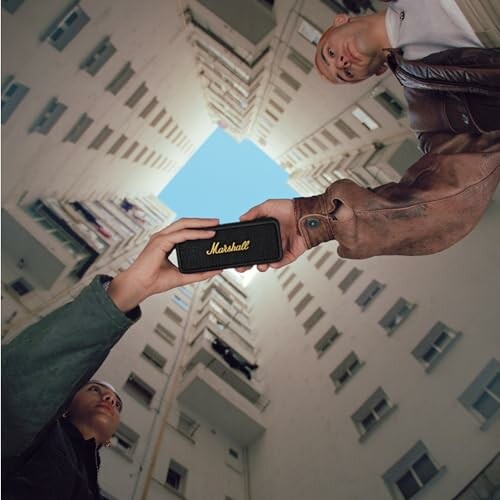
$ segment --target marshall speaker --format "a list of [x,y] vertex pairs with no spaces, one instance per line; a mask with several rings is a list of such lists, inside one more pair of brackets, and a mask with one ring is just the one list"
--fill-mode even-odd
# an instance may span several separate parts
[[225,224],[212,228],[217,232],[214,238],[186,241],[176,245],[176,249],[179,269],[182,273],[193,273],[219,269],[248,266],[279,261],[282,257],[282,251],[279,224],[277,220],[272,218],[264,218],[251,221]]

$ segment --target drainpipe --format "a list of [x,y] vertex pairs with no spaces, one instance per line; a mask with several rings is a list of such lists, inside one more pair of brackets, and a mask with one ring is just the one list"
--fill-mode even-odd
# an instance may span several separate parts
[[243,453],[245,460],[244,486],[245,494],[245,500],[251,500],[251,496],[250,473],[250,468],[248,455],[248,448],[246,445],[243,449]]
[[[174,401],[177,386],[182,372],[181,367],[182,365],[178,363],[183,357],[188,345],[188,332],[192,316],[195,310],[196,301],[199,290],[199,284],[195,289],[191,302],[191,306],[187,315],[185,324],[182,344],[175,359],[171,374],[167,383],[168,386],[172,380],[172,390],[166,400],[163,419],[160,424],[160,429],[157,437],[149,466],[147,470],[143,491],[141,496],[141,500],[147,500],[150,485],[153,478],[153,471],[157,461],[161,444],[168,424],[167,420]],[[139,477],[136,483],[136,488],[139,481]],[[168,391],[166,386],[164,394]],[[134,494],[133,499],[136,492],[134,489]]]

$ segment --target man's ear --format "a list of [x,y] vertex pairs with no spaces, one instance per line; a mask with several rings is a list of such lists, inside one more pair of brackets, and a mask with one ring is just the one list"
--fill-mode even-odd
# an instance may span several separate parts
[[378,76],[381,75],[387,71],[388,67],[385,63],[384,63],[376,70],[374,74]]
[[336,15],[333,22],[333,25],[335,28],[348,23],[350,21],[350,17],[346,14],[345,13],[341,13],[341,14]]

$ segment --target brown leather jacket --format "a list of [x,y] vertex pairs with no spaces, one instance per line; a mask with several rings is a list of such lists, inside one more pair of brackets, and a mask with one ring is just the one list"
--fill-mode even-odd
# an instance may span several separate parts
[[[405,96],[408,102],[410,125],[417,134],[424,155],[409,168],[399,183],[389,183],[373,189],[364,188],[347,179],[338,181],[329,186],[324,194],[307,198],[295,198],[294,205],[298,229],[309,248],[333,239],[339,241],[338,255],[348,258],[366,258],[377,255],[419,255],[436,253],[450,247],[468,234],[477,224],[487,207],[500,180],[500,49],[449,49],[417,61],[405,61],[397,50],[389,50],[388,65],[405,89]],[[339,221],[331,214],[340,203],[350,210]]]

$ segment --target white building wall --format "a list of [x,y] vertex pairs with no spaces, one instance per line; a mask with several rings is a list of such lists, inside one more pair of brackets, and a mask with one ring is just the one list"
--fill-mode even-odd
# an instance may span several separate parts
[[[2,11],[3,40],[13,40],[3,60],[2,82],[11,76],[31,89],[2,129],[4,143],[10,144],[2,150],[3,170],[3,196],[5,201],[17,200],[28,192],[58,196],[67,195],[91,195],[107,193],[157,194],[212,131],[214,127],[207,115],[190,47],[184,36],[184,20],[177,14],[176,3],[153,0],[143,2],[123,1],[118,5],[110,1],[85,1],[78,3],[91,19],[63,51],[59,51],[41,37],[69,4],[60,0],[49,2],[24,2],[14,14]],[[41,111],[54,96],[68,108],[47,135],[29,131]],[[117,50],[94,77],[79,67],[105,36],[109,36],[111,42]],[[62,141],[83,113],[87,113],[95,121],[76,144]],[[105,89],[128,60],[136,72],[116,96]],[[143,81],[149,90],[133,109],[123,105]],[[105,125],[114,131],[98,150],[87,148]],[[121,134],[127,135],[127,140],[115,155],[107,153]],[[138,116],[155,96],[159,102],[145,120]],[[121,156],[137,140],[140,145],[127,160]],[[156,126],[149,126],[163,107],[167,112]],[[138,162],[134,161],[144,146],[148,151]],[[170,117],[173,125],[159,133]],[[167,139],[175,123],[177,131]],[[144,165],[153,150],[156,154]],[[182,130],[182,135],[172,143]],[[162,159],[154,164],[160,154]]]
[[[369,498],[391,499],[381,476],[419,440],[423,441],[432,456],[447,471],[421,495],[430,499],[453,498],[497,453],[500,434],[498,418],[484,431],[477,420],[457,399],[493,357],[499,358],[498,327],[500,317],[496,303],[500,292],[497,261],[499,206],[497,199],[490,207],[475,231],[456,246],[435,256],[419,257],[382,257],[361,261],[348,260],[329,281],[324,274],[338,257],[334,254],[317,270],[315,264],[326,250],[335,251],[335,243],[323,244],[310,262],[304,254],[279,280],[277,272],[257,276],[250,285],[262,363],[268,371],[268,395],[271,402],[265,414],[270,428],[250,450],[250,461],[252,498],[267,499],[339,498],[353,500]],[[463,334],[429,374],[410,353],[438,320]],[[358,441],[358,433],[350,417],[380,385],[398,408],[363,442]],[[392,335],[388,336],[377,323],[400,296],[416,304],[416,308]],[[353,350],[365,364],[337,394],[329,374]],[[354,301],[373,278],[387,286],[363,313]],[[313,346],[332,324],[343,333],[319,360]],[[327,313],[306,336],[301,324],[320,305]],[[339,289],[338,284],[354,266],[363,272],[344,295]],[[306,292],[315,298],[297,318],[293,310]],[[304,286],[289,304],[287,295],[299,279]],[[281,286],[292,271],[298,276],[283,291]]]

